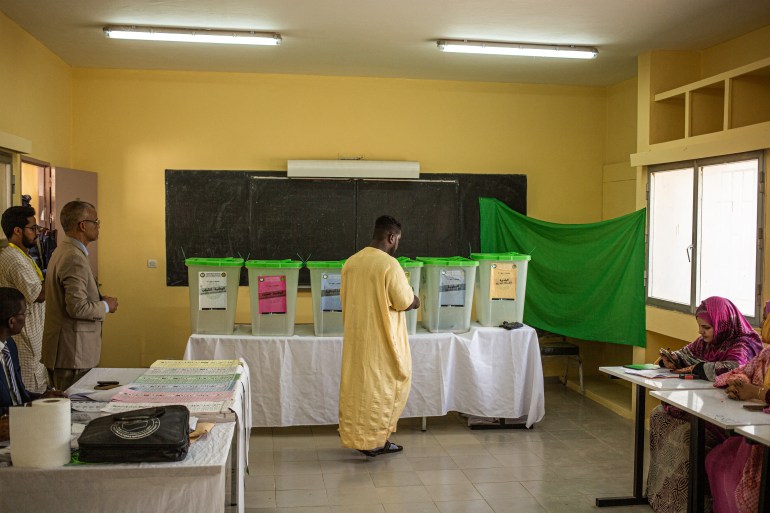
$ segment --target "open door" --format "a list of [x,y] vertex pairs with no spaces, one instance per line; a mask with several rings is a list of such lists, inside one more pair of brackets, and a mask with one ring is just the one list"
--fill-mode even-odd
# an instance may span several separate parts
[[[46,189],[50,191],[51,208],[50,209],[51,229],[56,231],[57,239],[64,235],[58,220],[61,208],[70,201],[76,200],[85,201],[94,205],[98,212],[97,193],[97,176],[96,172],[83,171],[59,167],[51,167],[49,176],[45,178],[48,183]],[[98,284],[98,249],[98,241],[88,245],[88,258]]]

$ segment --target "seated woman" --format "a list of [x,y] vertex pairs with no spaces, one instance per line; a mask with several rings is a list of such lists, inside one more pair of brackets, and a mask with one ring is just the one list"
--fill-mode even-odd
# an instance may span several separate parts
[[[712,493],[714,513],[755,513],[758,509],[758,502],[761,472],[762,445],[749,445],[743,437],[733,436],[716,447],[707,455],[706,466],[710,489]],[[737,400],[759,399],[770,405],[770,346],[757,357],[744,366],[718,377],[715,381],[715,386],[726,387],[727,397]],[[764,409],[764,413],[770,413],[770,407]]]
[[[759,354],[763,346],[759,336],[733,303],[722,297],[710,297],[703,301],[695,311],[700,335],[697,339],[680,350],[672,352],[673,360],[662,356],[661,363],[675,372],[695,374],[702,379],[712,380],[744,364]],[[662,404],[652,411],[650,421],[650,464],[647,495],[650,505],[658,513],[684,512],[687,508],[690,424],[688,414],[668,405]],[[714,426],[708,425],[706,445],[707,450],[723,440],[726,436]]]

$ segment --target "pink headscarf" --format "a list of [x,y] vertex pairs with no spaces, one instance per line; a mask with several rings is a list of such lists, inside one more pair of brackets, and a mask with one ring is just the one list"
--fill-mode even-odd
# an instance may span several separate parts
[[714,340],[710,343],[706,343],[701,336],[686,347],[697,357],[709,362],[724,361],[736,361],[741,366],[762,351],[763,346],[760,337],[738,309],[730,300],[721,297],[716,296],[705,299],[696,309],[696,316],[702,319],[714,328]]

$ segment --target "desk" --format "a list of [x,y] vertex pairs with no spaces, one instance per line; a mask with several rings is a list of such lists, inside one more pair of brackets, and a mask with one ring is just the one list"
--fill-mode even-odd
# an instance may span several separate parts
[[[243,371],[235,389],[234,399],[231,413],[209,414],[193,414],[201,419],[212,422],[236,422],[236,435],[233,439],[232,484],[232,496],[233,504],[237,504],[239,513],[244,512],[244,485],[245,475],[244,471],[248,463],[248,448],[251,426],[251,408],[249,366],[242,361]],[[94,368],[66,391],[70,395],[77,393],[93,393],[98,380],[117,380],[123,385],[133,382],[147,370],[143,368]]]
[[705,425],[706,421],[726,430],[733,430],[741,426],[758,425],[770,425],[770,416],[761,412],[751,412],[742,407],[743,402],[729,399],[722,388],[709,390],[667,391],[652,392],[651,395],[690,414],[691,415],[690,454],[690,468],[688,502],[688,513],[702,513],[704,509],[705,481]]
[[755,442],[764,445],[763,452],[761,478],[759,494],[759,508],[758,513],[770,513],[770,425],[763,425],[761,426],[750,426],[740,427],[736,429],[736,433]]
[[235,423],[216,424],[206,439],[192,444],[185,460],[170,463],[111,464],[68,465],[49,469],[32,469],[13,467],[0,468],[0,511],[19,513],[53,512],[58,513],[130,513],[143,512],[188,513],[194,511],[225,512],[225,468],[235,428]]
[[[411,392],[402,417],[442,416],[451,410],[484,417],[515,418],[526,417],[527,428],[541,420],[545,412],[542,368],[536,331],[527,326],[514,330],[481,327],[474,323],[470,331],[462,334],[419,332],[409,337],[413,367]],[[266,427],[305,425],[334,425],[338,423],[338,405],[342,348],[342,337],[315,337],[311,325],[298,325],[294,336],[253,336],[241,331],[231,335],[208,335],[194,334],[189,338],[184,359],[222,359],[243,358],[251,368],[253,426]]]
[[634,418],[635,428],[634,439],[634,462],[633,495],[628,497],[618,497],[596,498],[596,507],[605,507],[644,504],[648,503],[647,498],[644,494],[644,437],[646,413],[645,409],[646,389],[661,390],[713,389],[713,382],[701,380],[687,380],[675,378],[666,378],[652,379],[625,373],[626,369],[620,365],[616,367],[599,367],[600,371],[620,379],[630,382],[636,386],[636,402]]

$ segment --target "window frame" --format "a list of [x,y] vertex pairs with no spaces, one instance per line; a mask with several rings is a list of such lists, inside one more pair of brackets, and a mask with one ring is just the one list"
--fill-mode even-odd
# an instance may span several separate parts
[[[694,314],[697,307],[696,300],[699,294],[700,283],[698,279],[700,267],[701,221],[702,214],[700,206],[702,193],[701,172],[702,167],[749,160],[757,160],[757,227],[755,245],[756,250],[754,304],[754,311],[752,315],[743,314],[754,327],[762,324],[762,297],[764,250],[763,244],[765,208],[764,204],[765,164],[765,152],[760,150],[749,152],[696,159],[648,166],[646,190],[647,220],[645,231],[645,296],[647,305],[685,313]],[[686,305],[650,296],[650,256],[651,196],[652,173],[683,169],[692,167],[693,171],[692,253],[690,265],[691,280],[690,287],[690,304]]]

